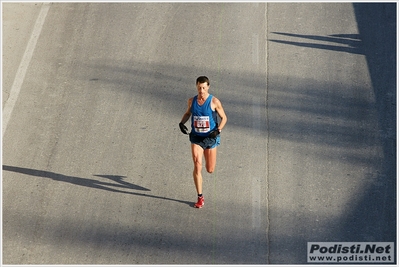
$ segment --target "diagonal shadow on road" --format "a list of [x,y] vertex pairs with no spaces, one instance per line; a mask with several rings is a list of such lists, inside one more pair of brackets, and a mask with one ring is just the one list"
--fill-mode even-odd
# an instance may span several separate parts
[[[298,46],[303,47],[320,49],[357,54],[364,54],[362,47],[362,41],[359,34],[335,34],[326,36],[310,35],[298,34],[278,32],[271,32],[274,34],[291,37],[297,38],[301,38],[305,40],[314,41],[314,42],[294,41],[281,40],[271,39],[268,41],[279,43]],[[330,44],[314,43],[316,41],[321,42],[327,42]]]
[[5,165],[3,165],[3,170],[8,171],[25,174],[27,175],[45,178],[51,178],[52,180],[70,183],[76,185],[83,186],[91,188],[100,189],[112,192],[130,194],[138,196],[148,197],[152,198],[161,199],[183,203],[189,205],[193,205],[192,202],[185,201],[169,198],[141,193],[123,191],[111,187],[126,189],[131,189],[145,191],[151,191],[151,190],[122,180],[126,176],[112,175],[93,175],[95,176],[109,179],[118,183],[103,182],[93,179],[84,178],[64,175],[62,174],[46,171],[27,168]]
[[[124,187],[136,190],[148,191],[152,191],[151,190],[134,184],[132,184],[123,180],[127,176],[113,175],[95,175],[93,176],[105,178],[112,180],[116,182],[120,185],[116,185],[119,187],[121,185]],[[112,185],[114,185],[113,183]]]

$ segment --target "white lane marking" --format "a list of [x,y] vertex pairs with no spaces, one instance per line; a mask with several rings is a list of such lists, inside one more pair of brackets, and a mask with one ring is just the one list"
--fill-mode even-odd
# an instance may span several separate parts
[[16,102],[18,98],[22,85],[36,45],[37,41],[39,37],[44,23],[51,3],[43,3],[38,17],[35,24],[31,35],[16,74],[14,81],[10,90],[10,94],[4,105],[2,113],[3,113],[2,117],[3,123],[3,129],[2,136],[4,136],[11,114],[14,108]]

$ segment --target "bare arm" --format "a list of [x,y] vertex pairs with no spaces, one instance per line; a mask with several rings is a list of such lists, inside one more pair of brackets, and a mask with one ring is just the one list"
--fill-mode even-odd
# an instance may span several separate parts
[[185,124],[189,119],[191,115],[191,106],[193,98],[190,98],[188,101],[188,106],[186,111],[183,116],[181,120],[181,123]]
[[227,122],[227,117],[224,110],[222,105],[220,101],[215,97],[213,98],[213,102],[215,109],[215,110],[218,114],[221,119],[221,120],[218,126],[218,130],[221,131]]

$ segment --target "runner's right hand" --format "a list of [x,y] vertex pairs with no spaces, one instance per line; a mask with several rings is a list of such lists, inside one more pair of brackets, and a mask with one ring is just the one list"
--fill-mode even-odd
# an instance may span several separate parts
[[183,134],[188,134],[188,129],[184,124],[180,122],[179,125],[180,129]]

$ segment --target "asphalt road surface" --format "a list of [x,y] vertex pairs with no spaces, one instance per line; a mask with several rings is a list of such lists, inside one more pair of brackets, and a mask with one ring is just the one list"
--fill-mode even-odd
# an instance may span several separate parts
[[[66,3],[3,3],[3,181],[3,264],[279,264],[307,263],[307,242],[396,242],[396,4],[302,3]],[[202,74],[211,79],[210,92],[221,100],[229,120],[222,134],[215,174],[204,173],[205,206],[201,209],[193,208],[196,196],[192,175],[193,167],[188,137],[179,132],[178,124],[186,108],[187,99],[195,95],[195,79]]]

